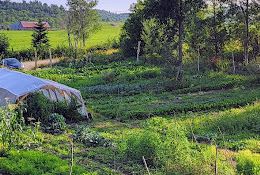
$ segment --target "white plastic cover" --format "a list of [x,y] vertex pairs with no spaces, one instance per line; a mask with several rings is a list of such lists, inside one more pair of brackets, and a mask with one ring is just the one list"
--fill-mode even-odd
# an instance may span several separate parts
[[[63,85],[53,81],[40,78],[29,75],[19,72],[7,69],[1,68],[0,69],[0,105],[2,106],[6,105],[6,98],[8,98],[10,104],[15,104],[18,99],[28,93],[31,93],[39,91],[43,88],[54,87],[58,89],[66,91],[70,93],[72,92],[74,94],[81,99],[80,103],[84,106],[82,111],[82,115],[87,115],[87,114],[81,94],[79,90]],[[43,93],[46,97],[47,91]],[[58,98],[61,99],[60,94],[58,94]],[[54,95],[56,99],[55,95],[51,93],[52,97]]]

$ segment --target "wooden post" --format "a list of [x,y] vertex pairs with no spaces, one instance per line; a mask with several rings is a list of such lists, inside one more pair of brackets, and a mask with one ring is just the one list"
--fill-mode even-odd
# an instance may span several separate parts
[[218,153],[218,149],[216,144],[216,153],[215,166],[215,175],[219,174],[217,172],[217,163]]
[[50,68],[52,68],[52,57],[51,48],[49,48],[49,52],[50,60]]
[[235,60],[233,51],[232,50],[232,54],[233,64],[233,74],[235,74],[236,73]]
[[197,66],[197,70],[200,71],[200,47],[198,47],[198,57]]
[[37,48],[35,51],[35,71],[37,68],[37,59],[38,61],[37,52]]
[[72,175],[73,169],[73,162],[74,152],[73,143],[71,140],[71,164],[70,171],[70,175]]
[[137,54],[137,62],[139,62],[139,57],[140,51],[141,41],[138,41],[138,45]]
[[149,169],[148,169],[146,161],[144,157],[145,156],[142,156],[145,167],[147,171],[148,175],[150,175]]

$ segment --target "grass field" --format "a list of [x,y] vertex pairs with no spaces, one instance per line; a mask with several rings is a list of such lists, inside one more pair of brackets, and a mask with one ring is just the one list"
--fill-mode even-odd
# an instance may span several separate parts
[[[101,26],[101,30],[100,30],[91,36],[86,42],[86,46],[87,48],[93,46],[104,43],[109,39],[119,38],[121,28],[123,25],[123,23],[119,23],[121,27],[115,27],[113,26],[109,23],[103,23]],[[15,51],[26,49],[31,47],[31,41],[32,39],[31,34],[32,36],[32,31],[0,31],[0,33],[5,33],[10,40],[10,45],[9,49],[13,49]],[[63,45],[67,46],[68,44],[67,34],[65,30],[61,30],[57,31],[49,31],[48,36],[50,40],[51,48],[55,48],[59,45]]]

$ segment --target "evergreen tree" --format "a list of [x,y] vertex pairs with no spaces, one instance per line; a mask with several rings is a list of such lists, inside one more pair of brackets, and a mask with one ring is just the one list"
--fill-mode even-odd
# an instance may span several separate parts
[[49,47],[50,46],[49,42],[49,38],[47,36],[47,28],[43,26],[46,24],[41,20],[40,19],[36,25],[35,25],[33,34],[32,35],[33,39],[32,40],[32,44],[35,49],[35,69],[37,68],[37,64],[38,52],[39,52],[44,49]]

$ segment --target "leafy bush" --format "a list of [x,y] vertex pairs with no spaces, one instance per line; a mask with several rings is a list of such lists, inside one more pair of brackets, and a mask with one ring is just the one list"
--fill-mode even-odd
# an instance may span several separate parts
[[238,174],[249,175],[258,175],[260,172],[260,155],[258,154],[252,154],[251,151],[247,150],[244,150],[239,152],[236,159],[237,165],[236,167]]
[[76,130],[73,134],[73,140],[76,141],[80,142],[86,145],[86,146],[95,147],[99,146],[103,146],[105,147],[110,145],[107,139],[106,139],[100,135],[100,134],[90,130],[90,128],[83,126],[77,126]]
[[[1,157],[0,160],[0,174],[21,175],[29,174],[31,175],[46,174],[67,175],[70,171],[70,165],[69,161],[63,160],[53,155],[46,154],[39,151],[12,151],[8,153],[7,157]],[[78,165],[74,165],[73,168],[73,174],[82,174],[86,172],[84,168]]]
[[0,108],[0,138],[3,148],[3,149],[7,149],[7,150],[13,147],[16,147],[19,143],[19,141],[22,136],[24,121],[24,119],[23,118],[18,116],[17,113],[16,113],[9,109],[3,109],[1,106]]
[[24,112],[24,116],[27,123],[28,123],[28,118],[33,118],[37,121],[39,121],[43,123],[45,123],[48,121],[48,117],[52,110],[52,106],[49,100],[41,93],[32,93],[34,94],[29,94],[24,103],[22,107],[25,109]]
[[108,70],[102,73],[102,79],[107,83],[113,82],[114,81],[116,77],[116,73],[114,71]]
[[140,162],[141,164],[143,155],[146,158],[149,165],[155,165],[155,161],[158,156],[159,156],[158,153],[162,144],[161,141],[160,135],[157,134],[149,131],[145,131],[140,133],[135,133],[127,136],[126,141],[125,139],[122,145],[121,143],[121,153],[122,151],[127,159],[128,159]]
[[76,99],[74,98],[72,98],[70,103],[68,104],[65,102],[53,102],[53,112],[56,113],[61,114],[64,118],[65,116],[66,120],[76,122],[84,119],[82,118],[81,114],[78,111],[78,103]]
[[54,114],[50,114],[48,118],[48,121],[45,126],[45,130],[46,132],[54,134],[55,133],[61,133],[66,130],[66,126],[65,119],[63,116],[56,113],[52,113]]
[[29,94],[29,95],[24,102],[25,103],[20,106],[22,108],[24,112],[24,116],[28,124],[29,118],[33,118],[37,121],[39,121],[44,124],[48,124],[49,115],[52,113],[57,113],[63,115],[67,120],[72,121],[78,121],[82,119],[82,117],[80,113],[79,113],[77,109],[78,109],[77,105],[78,105],[76,98],[72,98],[70,103],[68,104],[65,102],[50,102],[50,100],[45,97],[42,93],[31,93],[33,94]]

